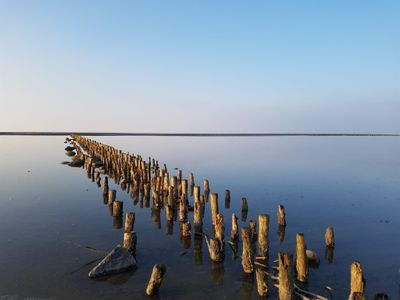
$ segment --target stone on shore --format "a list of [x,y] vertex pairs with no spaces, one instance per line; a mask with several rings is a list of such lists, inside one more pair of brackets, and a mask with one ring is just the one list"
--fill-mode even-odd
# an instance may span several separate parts
[[75,150],[75,147],[69,146],[68,145],[65,149],[66,152],[67,150],[67,152]]
[[120,245],[117,245],[103,260],[90,271],[88,275],[90,278],[94,278],[112,274],[120,273],[126,271],[134,269],[136,266],[136,261],[134,257],[130,254],[128,250],[124,248]]

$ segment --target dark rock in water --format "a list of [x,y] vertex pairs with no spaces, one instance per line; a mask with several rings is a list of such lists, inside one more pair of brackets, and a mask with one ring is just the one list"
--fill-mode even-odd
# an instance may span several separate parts
[[65,151],[68,151],[66,152],[70,151],[75,150],[75,147],[69,146],[68,145],[65,149]]
[[74,156],[77,154],[73,151],[68,151],[67,150],[66,155],[72,157],[70,156]]
[[320,264],[320,262],[319,258],[316,253],[308,249],[306,251],[306,256],[310,267],[314,268],[318,268]]
[[[74,167],[82,167],[84,165],[84,161],[83,160],[79,158],[79,159],[73,159],[69,164],[69,166]],[[77,156],[73,157],[75,158]]]
[[68,165],[71,163],[68,161],[64,161],[60,163],[63,165]]
[[101,277],[102,276],[119,273],[130,270],[136,267],[136,261],[134,257],[130,254],[128,250],[124,248],[119,245],[117,245],[104,259],[89,272],[88,276],[91,278]]
[[381,293],[379,293],[374,296],[374,300],[390,300],[389,296],[387,294]]

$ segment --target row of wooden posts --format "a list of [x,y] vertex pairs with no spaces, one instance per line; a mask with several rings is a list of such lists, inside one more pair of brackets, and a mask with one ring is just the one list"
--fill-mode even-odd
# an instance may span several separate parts
[[[132,197],[137,197],[139,193],[146,199],[152,199],[152,206],[157,209],[164,208],[167,222],[173,222],[174,212],[178,212],[182,237],[187,238],[192,236],[191,224],[188,220],[188,210],[194,210],[194,231],[195,237],[205,237],[211,260],[217,264],[224,259],[226,242],[232,246],[233,251],[238,249],[239,234],[238,219],[234,212],[231,217],[231,230],[230,241],[225,241],[225,232],[224,217],[219,211],[217,193],[211,193],[208,179],[203,180],[203,195],[199,186],[195,184],[193,172],[189,174],[189,180],[182,178],[182,170],[178,170],[178,176],[170,176],[166,164],[161,169],[158,161],[150,158],[146,161],[139,155],[133,155],[123,152],[112,147],[81,136],[72,136],[78,157],[83,160],[87,173],[93,177],[100,187],[100,172],[95,170],[101,169],[125,189],[127,185],[132,188],[131,193]],[[250,220],[248,227],[241,228],[240,232],[242,243],[241,265],[245,273],[256,273],[257,289],[260,296],[265,296],[269,295],[267,264],[269,249],[269,215],[262,214],[258,216],[258,232],[256,221]],[[281,300],[293,299],[297,295],[306,295],[310,298],[313,294],[303,290],[296,285],[296,281],[305,284],[308,280],[308,265],[307,248],[303,234],[299,232],[296,236],[296,257],[294,261],[291,253],[278,253],[278,277],[270,276],[277,281],[279,296]],[[349,299],[365,299],[365,282],[360,262],[355,261],[351,265],[350,270],[351,278]],[[134,212],[128,212],[125,219],[124,234],[124,246],[135,256],[137,235],[134,229],[135,216]],[[109,188],[107,175],[101,183],[103,195],[106,195],[114,217],[122,217],[123,211],[123,202],[116,200],[116,190]],[[152,274],[149,286],[146,292],[150,295],[157,292],[165,270],[165,265],[155,265]],[[213,234],[208,237],[203,232],[203,221],[205,204],[209,199],[210,204],[213,229]],[[334,232],[332,227],[327,227],[325,234],[325,243],[327,248],[333,250],[334,246]],[[279,204],[277,212],[278,224],[281,228],[286,226],[285,207]],[[246,198],[242,198],[242,214],[247,215],[248,203]],[[225,201],[229,203],[230,199],[230,190],[225,190]],[[192,207],[188,200],[189,192],[195,199]],[[257,257],[254,248],[258,240],[258,246]],[[314,294],[315,299],[324,299],[324,297]]]

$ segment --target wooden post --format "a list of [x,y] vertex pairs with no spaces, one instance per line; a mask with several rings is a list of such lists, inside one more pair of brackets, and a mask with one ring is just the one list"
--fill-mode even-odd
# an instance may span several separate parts
[[182,224],[182,232],[181,234],[183,238],[191,237],[191,224],[188,222],[186,222]]
[[125,221],[124,232],[129,232],[133,231],[135,220],[135,213],[133,212],[127,212],[126,214]]
[[250,238],[251,243],[253,243],[257,241],[257,235],[256,222],[254,220],[250,220],[249,222]]
[[239,236],[238,229],[237,219],[238,219],[235,214],[236,213],[232,213],[232,222],[231,235],[231,239],[232,241],[236,241],[237,240]]
[[194,223],[195,233],[200,233],[201,235],[202,229],[202,217],[201,204],[199,201],[195,201],[197,202],[194,202]]
[[225,208],[230,208],[230,190],[225,190]]
[[223,215],[218,213],[216,217],[215,230],[215,238],[220,241],[221,250],[223,253],[224,249],[224,237],[225,227],[223,221]]
[[283,205],[278,205],[278,213],[277,211],[278,223],[279,225],[286,226],[285,211],[285,209]]
[[300,282],[307,282],[308,278],[308,265],[306,253],[306,246],[303,233],[298,233],[296,236],[296,264],[297,280]]
[[242,197],[242,212],[247,212],[248,210],[248,204],[247,199],[246,197]]
[[242,255],[241,263],[244,271],[246,273],[253,273],[254,268],[253,267],[253,260],[252,262],[253,257],[251,244],[250,239],[250,231],[248,227],[245,227],[241,229],[241,231],[243,244]]
[[269,215],[265,214],[262,214],[258,216],[259,229],[258,240],[259,252],[258,250],[259,256],[266,258],[268,257],[269,243]]
[[210,192],[209,185],[209,181],[206,179],[204,179],[203,186],[204,193],[208,192],[206,193]]
[[136,256],[136,252],[137,236],[136,232],[130,231],[132,232],[124,232],[124,235],[123,248],[127,249],[133,256]]
[[279,273],[279,300],[295,300],[294,293],[294,285],[293,274],[292,255],[287,253],[278,253]]
[[190,186],[194,186],[195,182],[194,181],[194,176],[192,172],[190,172],[189,176],[189,180]]
[[210,259],[214,262],[221,262],[223,259],[223,252],[221,252],[221,248],[220,241],[217,239],[211,238],[209,242],[208,242],[207,238],[206,241],[210,255]]
[[188,196],[187,197],[188,189],[188,181],[185,179],[184,179],[180,182],[182,182],[182,195],[181,199],[185,201],[187,200]]
[[148,285],[146,289],[146,294],[150,296],[157,295],[159,294],[159,290],[162,282],[163,276],[164,276],[166,272],[166,268],[164,264],[157,264],[153,266],[152,272]]
[[335,243],[334,242],[334,233],[333,228],[329,226],[329,227],[326,228],[325,237],[325,242],[326,246],[330,247],[334,247]]
[[194,202],[200,202],[200,187],[198,186],[194,186]]
[[115,201],[116,197],[116,191],[115,189],[111,189],[110,191],[109,189],[108,198],[108,204],[112,204]]
[[181,222],[185,222],[187,221],[187,217],[188,209],[185,201],[183,200],[182,199],[179,203],[179,221]]
[[113,202],[113,216],[116,217],[120,217],[122,216],[123,208],[123,202],[119,201],[118,202],[117,200]]
[[108,188],[109,190],[108,183],[108,178],[106,175],[103,180],[103,186],[102,184],[103,194],[108,194]]
[[268,296],[268,276],[266,270],[263,268],[258,267],[257,269],[256,267],[256,278],[258,295],[262,297],[264,297]]
[[350,271],[351,280],[350,285],[350,291],[349,300],[358,299],[364,299],[365,295],[364,293],[365,291],[365,281],[361,264],[359,262],[355,261],[351,264]]
[[216,223],[216,219],[218,212],[219,214],[218,203],[218,194],[216,193],[211,193],[211,197],[210,202],[211,206],[212,220],[212,224],[215,225]]

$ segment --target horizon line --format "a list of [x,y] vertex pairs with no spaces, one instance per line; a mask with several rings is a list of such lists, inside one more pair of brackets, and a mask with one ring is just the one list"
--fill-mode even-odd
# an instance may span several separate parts
[[96,136],[176,136],[199,137],[240,137],[263,136],[333,136],[361,136],[359,137],[366,136],[388,137],[390,136],[395,137],[400,136],[400,133],[267,133],[269,132],[263,133],[164,133],[160,132],[146,133],[141,132],[137,133],[129,132],[101,132],[79,131],[61,131],[53,132],[42,131],[38,132],[0,132],[0,136],[10,135],[17,136],[60,136],[67,135]]

